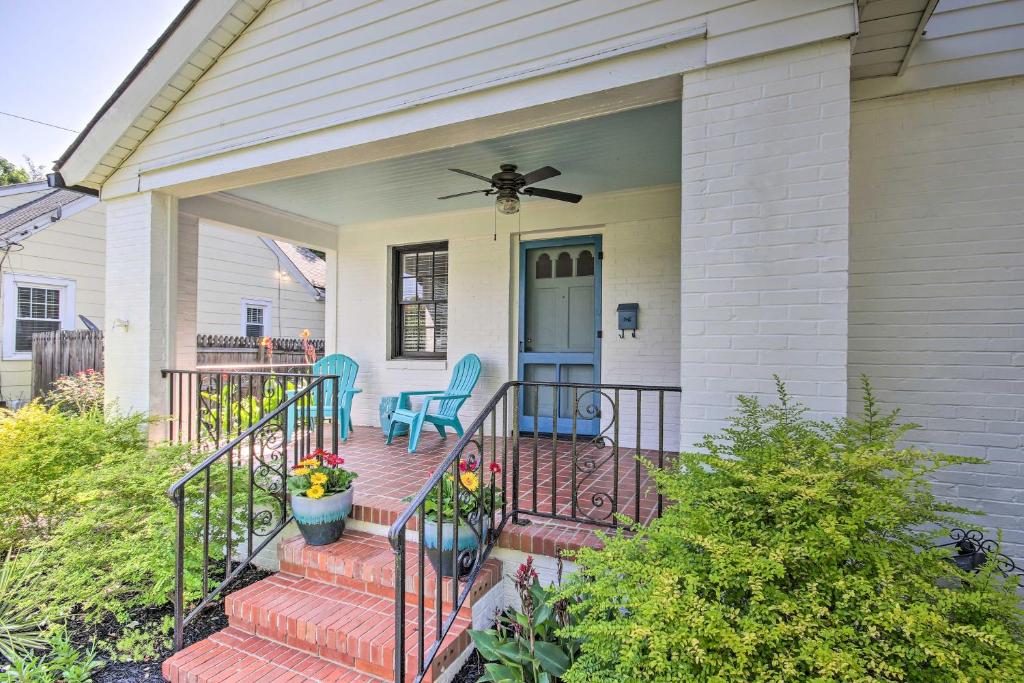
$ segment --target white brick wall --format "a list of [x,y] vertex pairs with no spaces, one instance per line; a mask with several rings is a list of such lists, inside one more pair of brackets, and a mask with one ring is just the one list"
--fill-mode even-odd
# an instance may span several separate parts
[[[599,234],[603,236],[603,304],[602,381],[675,385],[679,383],[679,190],[676,186],[588,196],[582,204],[564,207],[554,202],[530,202],[523,208],[520,225],[515,218],[499,218],[497,241],[493,239],[494,215],[492,207],[347,227],[341,231],[338,250],[338,351],[353,356],[360,364],[359,386],[365,391],[356,398],[353,410],[356,425],[377,425],[379,397],[404,390],[447,386],[450,364],[429,361],[387,360],[388,306],[388,251],[391,246],[447,239],[450,252],[450,318],[448,358],[453,362],[469,351],[479,354],[484,364],[482,379],[461,417],[471,420],[500,384],[516,375],[518,240],[544,239],[572,234]],[[637,338],[617,338],[615,307],[622,302],[640,302],[640,328]],[[679,401],[670,396],[666,401],[667,448],[675,448]],[[635,421],[635,403],[623,400],[624,416]],[[654,397],[643,412],[656,423]],[[632,444],[633,430],[624,423],[623,443]]]
[[734,409],[737,393],[773,395],[772,373],[782,376],[792,393],[820,416],[835,416],[845,412],[847,325],[849,73],[849,42],[837,40],[685,74],[683,86],[682,308],[683,445],[719,428]]
[[905,418],[924,427],[910,436],[918,444],[950,452],[985,457],[992,463],[938,474],[938,490],[957,503],[985,511],[984,526],[1003,528],[1007,551],[1024,559],[1024,79],[1017,78],[855,103],[853,113],[851,170],[850,409],[857,412],[860,398],[854,378],[866,372],[886,405],[901,407]]

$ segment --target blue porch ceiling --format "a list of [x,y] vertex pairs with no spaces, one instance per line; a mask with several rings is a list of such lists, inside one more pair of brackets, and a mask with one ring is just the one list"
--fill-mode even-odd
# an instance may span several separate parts
[[[681,118],[679,101],[662,104],[444,149],[237,189],[231,194],[331,224],[382,220],[440,212],[493,206],[493,198],[476,195],[440,201],[436,197],[487,187],[482,182],[447,171],[450,166],[489,176],[497,171],[500,163],[515,163],[523,173],[548,164],[560,169],[563,175],[537,185],[548,188],[580,193],[585,196],[605,192],[680,182]],[[552,200],[523,198],[524,212],[532,203]]]

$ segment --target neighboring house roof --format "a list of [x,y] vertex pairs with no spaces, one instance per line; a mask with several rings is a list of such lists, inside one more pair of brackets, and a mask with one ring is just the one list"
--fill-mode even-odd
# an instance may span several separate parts
[[74,191],[63,189],[56,189],[37,196],[24,203],[0,213],[0,244],[18,243],[54,222],[96,203],[97,199]]
[[265,244],[281,258],[292,274],[299,282],[305,284],[317,300],[324,300],[326,288],[326,260],[309,248],[277,240],[262,238]]

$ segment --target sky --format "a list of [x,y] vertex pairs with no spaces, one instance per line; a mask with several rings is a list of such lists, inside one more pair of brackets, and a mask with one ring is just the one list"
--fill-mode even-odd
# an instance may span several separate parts
[[[0,43],[6,56],[0,64],[0,112],[35,119],[77,131],[84,127],[185,4],[185,0],[0,0]],[[76,133],[23,121],[0,113],[0,155],[23,167],[25,154],[48,171],[76,136]]]

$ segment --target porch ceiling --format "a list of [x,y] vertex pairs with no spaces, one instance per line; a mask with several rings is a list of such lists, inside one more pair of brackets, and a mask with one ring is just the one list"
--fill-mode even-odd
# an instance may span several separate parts
[[[442,201],[436,197],[486,187],[483,183],[445,170],[453,166],[488,176],[497,171],[500,163],[515,163],[523,173],[548,164],[557,167],[564,175],[540,184],[547,188],[582,193],[589,194],[680,182],[680,102],[671,102],[469,144],[237,189],[230,194],[323,222],[337,224],[382,220],[431,213],[492,206],[494,200],[478,195]],[[524,198],[524,204],[549,200]]]

